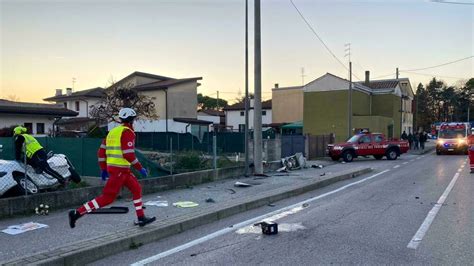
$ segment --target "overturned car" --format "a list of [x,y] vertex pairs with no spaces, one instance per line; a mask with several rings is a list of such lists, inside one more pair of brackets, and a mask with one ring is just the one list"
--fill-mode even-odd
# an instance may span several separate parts
[[[41,191],[52,190],[57,189],[60,185],[59,181],[46,173],[38,171],[29,165],[26,165],[18,161],[6,160],[0,160],[0,197],[7,196],[31,194],[35,194]],[[66,179],[78,183],[82,180],[72,164],[64,154],[53,154],[49,153],[47,161],[50,167]]]

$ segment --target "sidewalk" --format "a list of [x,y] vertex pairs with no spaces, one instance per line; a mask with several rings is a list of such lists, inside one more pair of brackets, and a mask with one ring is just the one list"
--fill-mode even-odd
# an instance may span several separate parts
[[[117,201],[113,206],[128,206],[131,211],[127,214],[90,214],[78,220],[75,230],[69,228],[67,217],[67,210],[60,210],[52,213],[48,216],[37,216],[0,220],[0,231],[9,226],[33,221],[50,226],[17,235],[10,235],[0,232],[0,264],[84,264],[129,249],[134,246],[149,243],[183,231],[280,200],[304,193],[339,181],[370,172],[371,168],[361,167],[348,167],[342,164],[334,164],[320,169],[311,168],[285,173],[274,173],[268,177],[254,177],[223,180],[200,185],[186,189],[168,191],[158,194],[145,195],[142,201],[157,200],[167,201],[170,206],[166,207],[147,206],[146,215],[157,217],[157,222],[143,228],[135,227],[132,222],[136,219],[131,202],[124,200]],[[171,205],[178,201],[194,201],[200,205],[193,208],[178,208]],[[236,181],[252,184],[252,187],[234,187]],[[215,202],[205,202],[210,199]]]
[[409,154],[418,155],[422,155],[430,152],[434,150],[436,145],[436,140],[431,140],[425,143],[425,148],[423,151],[422,149],[414,150],[412,149],[408,151]]

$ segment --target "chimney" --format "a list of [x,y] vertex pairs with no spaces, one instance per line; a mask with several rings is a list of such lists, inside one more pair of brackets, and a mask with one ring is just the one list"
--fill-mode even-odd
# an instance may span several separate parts
[[277,83],[275,83],[275,87],[276,89],[279,88],[279,84]]
[[61,96],[62,94],[62,89],[56,89],[56,93],[55,96]]
[[69,96],[72,94],[72,88],[66,88],[66,95]]
[[370,81],[370,71],[365,71],[365,80],[364,85],[367,85],[365,86],[369,85]]

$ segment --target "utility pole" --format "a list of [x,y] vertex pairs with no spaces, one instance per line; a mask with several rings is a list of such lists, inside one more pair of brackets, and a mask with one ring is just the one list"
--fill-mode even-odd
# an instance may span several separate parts
[[216,110],[219,110],[219,91],[217,91],[217,97]]
[[248,118],[249,112],[249,93],[248,89],[249,85],[248,74],[248,0],[245,0],[245,101],[244,99],[245,107],[245,126],[244,130],[245,138],[244,137],[245,145],[245,176],[250,176],[249,165],[249,116]]
[[302,67],[301,70],[302,82],[302,86],[304,86],[305,85],[304,78],[306,75],[304,73],[304,67]]
[[255,18],[254,27],[254,83],[254,168],[254,175],[263,175],[262,152],[262,117],[261,94],[261,32],[260,9],[260,0],[255,0],[254,3]]
[[396,78],[398,81],[399,77],[399,69],[397,66],[396,71]]
[[353,116],[352,107],[352,62],[349,62],[349,94],[348,113],[348,135],[349,139],[353,134],[352,129],[352,114]]

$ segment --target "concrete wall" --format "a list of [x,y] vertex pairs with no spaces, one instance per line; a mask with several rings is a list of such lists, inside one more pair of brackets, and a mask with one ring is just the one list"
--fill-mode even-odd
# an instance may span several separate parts
[[303,104],[304,102],[303,97],[304,93],[302,88],[294,89],[272,89],[272,123],[288,123],[295,122],[303,120]]
[[[244,112],[244,110],[233,110],[231,111],[225,111],[226,117],[226,126],[230,126],[232,127],[234,131],[238,131],[239,127],[239,124],[245,125],[245,116],[241,115],[241,112]],[[262,115],[262,124],[271,124],[272,122],[272,110],[270,109],[262,109],[262,111],[266,111],[266,115]],[[250,110],[249,111],[249,129],[253,129],[254,121],[254,110],[252,109]]]
[[[54,118],[52,117],[45,116],[23,115],[0,114],[0,128],[8,127],[13,126],[20,125],[24,125],[24,123],[33,123],[33,132],[27,132],[35,136],[44,136],[48,135],[53,132],[53,128]],[[45,127],[45,134],[37,134],[37,123],[44,123]]]
[[[147,91],[141,92],[141,94],[146,96],[152,98],[155,105],[156,114],[157,114],[159,119],[161,120],[165,120],[166,118],[166,94],[164,90],[154,90],[152,91]],[[173,119],[170,117],[168,117],[168,119]]]
[[374,95],[372,98],[372,106],[373,114],[386,117],[389,117],[393,119],[394,127],[394,133],[393,137],[400,138],[401,134],[401,115],[400,111],[401,107],[401,99],[399,96],[392,94],[386,94],[384,95]]
[[389,136],[388,127],[389,125],[393,124],[393,122],[392,118],[385,117],[379,116],[354,116],[353,119],[353,124],[355,128],[369,128],[370,131],[375,133],[382,133],[386,136]]
[[179,118],[197,118],[197,81],[192,81],[194,82],[189,82],[170,87],[168,90],[168,119]]

